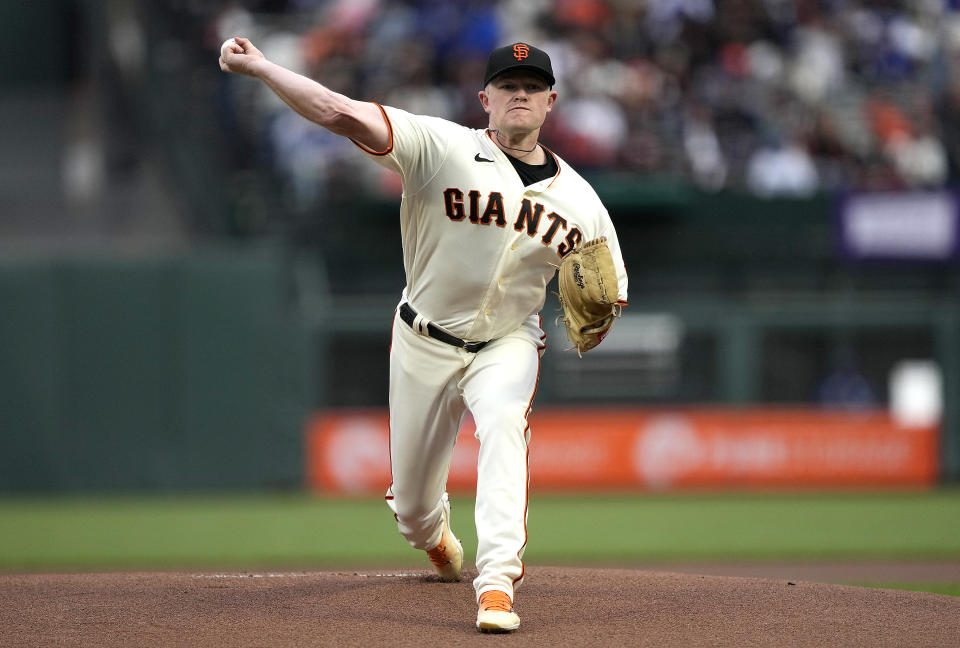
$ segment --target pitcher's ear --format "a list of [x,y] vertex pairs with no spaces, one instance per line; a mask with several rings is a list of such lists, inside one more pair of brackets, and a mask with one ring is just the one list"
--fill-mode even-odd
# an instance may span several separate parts
[[482,90],[478,92],[478,98],[484,110],[488,113],[490,112],[489,103],[489,98],[485,91]]

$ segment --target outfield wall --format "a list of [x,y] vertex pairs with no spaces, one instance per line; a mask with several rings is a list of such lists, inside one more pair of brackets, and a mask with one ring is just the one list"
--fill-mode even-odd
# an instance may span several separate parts
[[[341,214],[336,227],[324,231],[325,249],[291,243],[210,245],[177,252],[0,256],[0,492],[223,488],[322,487],[325,482],[304,477],[317,460],[305,452],[305,423],[313,412],[386,405],[390,324],[402,275],[398,255],[395,204],[381,212]],[[535,445],[557,456],[576,457],[586,452],[579,417],[555,425],[541,418],[558,406],[621,408],[700,405],[714,412],[728,406],[740,412],[786,404],[796,410],[817,402],[811,389],[832,366],[828,360],[833,349],[853,349],[877,391],[872,407],[885,407],[884,379],[898,360],[934,360],[942,371],[943,410],[940,431],[906,437],[878,423],[863,440],[832,446],[847,427],[815,419],[805,429],[838,431],[791,445],[787,440],[760,442],[755,456],[748,441],[735,435],[745,421],[728,421],[720,437],[704,432],[699,419],[675,428],[705,463],[688,474],[672,475],[659,486],[776,484],[778,479],[801,479],[793,471],[796,453],[813,453],[809,441],[819,437],[829,453],[883,459],[924,451],[903,441],[939,444],[939,461],[882,476],[876,484],[923,484],[960,479],[960,310],[956,264],[844,265],[823,242],[830,220],[814,206],[711,200],[689,214],[622,213],[623,240],[631,240],[631,306],[602,346],[581,358],[562,350],[568,345],[549,317],[556,305],[550,295],[543,315],[548,338],[535,411]],[[620,429],[620,441],[600,441],[611,461],[606,486],[653,487],[656,481],[621,462],[635,454],[638,423],[605,425],[592,439]],[[736,481],[704,471],[722,456],[763,457],[776,451],[792,459]],[[842,470],[862,470],[850,462],[821,477],[805,472],[811,483],[834,484]],[[821,243],[810,260],[810,245],[797,243],[798,231]],[[371,246],[354,273],[358,239]],[[350,226],[368,228],[366,239],[351,238]],[[877,448],[872,441],[889,438],[894,445]],[[381,439],[373,455],[386,449]],[[349,281],[349,293],[336,289]]]
[[106,257],[6,258],[0,266],[0,492],[23,491],[300,487],[302,483],[302,423],[310,409],[312,359],[308,335],[289,304],[289,280],[280,250],[236,246],[145,257]]

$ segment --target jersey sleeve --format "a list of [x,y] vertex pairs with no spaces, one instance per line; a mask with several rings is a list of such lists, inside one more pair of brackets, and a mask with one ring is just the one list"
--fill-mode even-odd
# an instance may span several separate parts
[[453,143],[465,133],[465,128],[449,121],[434,117],[415,115],[397,108],[377,105],[382,113],[390,135],[388,148],[382,151],[374,151],[357,142],[353,143],[370,157],[385,167],[397,172],[402,176],[405,193],[416,193],[434,176],[443,163]]

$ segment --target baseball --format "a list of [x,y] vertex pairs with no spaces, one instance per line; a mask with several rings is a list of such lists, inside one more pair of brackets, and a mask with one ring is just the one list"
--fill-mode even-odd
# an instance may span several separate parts
[[222,44],[220,49],[221,57],[225,58],[225,54],[229,46],[237,44],[235,38],[229,38]]

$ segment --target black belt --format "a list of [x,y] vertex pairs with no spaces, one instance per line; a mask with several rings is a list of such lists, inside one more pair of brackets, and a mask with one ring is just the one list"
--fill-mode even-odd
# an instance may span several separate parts
[[[427,335],[437,340],[445,343],[465,350],[472,353],[476,353],[486,346],[490,342],[486,341],[466,341],[456,337],[439,328],[433,324],[428,322],[426,326]],[[399,311],[401,319],[412,328],[416,329],[415,321],[417,317],[416,311],[406,302],[400,305]]]

